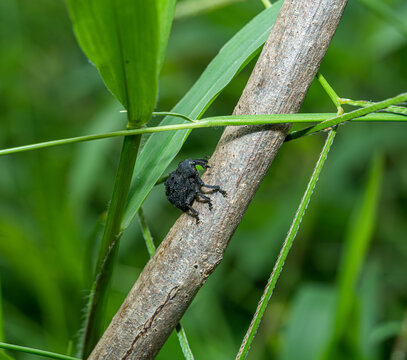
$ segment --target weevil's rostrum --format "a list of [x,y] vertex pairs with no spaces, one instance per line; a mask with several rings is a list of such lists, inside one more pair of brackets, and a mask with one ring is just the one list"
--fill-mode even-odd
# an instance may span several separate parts
[[165,181],[166,195],[169,201],[176,207],[185,212],[189,212],[195,218],[197,223],[199,223],[199,214],[192,206],[193,201],[196,200],[208,203],[210,211],[212,208],[212,204],[211,200],[208,196],[201,192],[201,188],[205,187],[221,193],[224,197],[227,193],[217,185],[209,185],[204,183],[200,177],[198,172],[196,166],[200,165],[205,169],[209,168],[207,157],[199,159],[187,159],[178,164],[177,169],[169,174],[169,178]]

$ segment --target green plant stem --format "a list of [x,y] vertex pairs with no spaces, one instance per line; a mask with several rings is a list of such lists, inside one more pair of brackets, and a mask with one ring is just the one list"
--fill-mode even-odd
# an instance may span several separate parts
[[261,0],[263,4],[266,9],[271,7],[272,5],[272,3],[268,0]]
[[337,108],[337,115],[339,115],[343,114],[343,109],[339,100],[340,99],[339,97],[334,90],[320,72],[318,71],[316,76],[321,85],[332,101]]
[[[354,115],[349,115],[346,120],[341,120],[341,117],[336,117],[336,113],[317,113],[313,114],[281,114],[259,115],[231,116],[222,116],[206,118],[196,122],[143,128],[130,130],[124,130],[100,134],[88,135],[44,142],[16,147],[0,150],[0,156],[64,145],[109,138],[128,136],[141,134],[190,129],[225,126],[258,125],[262,125],[284,123],[310,123],[328,120],[335,121],[339,119],[338,123],[347,121],[358,122],[407,122],[407,118],[401,115],[384,113],[371,113],[364,116],[360,115],[356,118],[353,118]],[[331,126],[323,122],[321,128],[324,129]],[[353,112],[345,114],[353,114]]]
[[139,134],[135,136],[128,136],[124,138],[123,144],[118,167],[113,191],[102,238],[98,253],[96,265],[96,274],[88,305],[82,350],[82,358],[87,358],[99,339],[102,333],[102,327],[104,319],[104,310],[110,281],[112,274],[114,261],[122,231],[120,226],[127,198],[141,137]]
[[152,115],[155,116],[172,116],[181,118],[190,122],[196,122],[200,120],[195,120],[183,114],[171,112],[153,112]]
[[169,175],[166,175],[161,177],[156,181],[155,185],[158,185],[163,183],[168,179]]
[[194,357],[188,342],[186,334],[184,329],[181,323],[178,323],[176,327],[177,336],[183,353],[186,360],[194,360]]
[[167,112],[155,112],[154,111],[153,116],[173,116],[181,118],[190,122],[196,122],[199,120],[192,119],[189,117],[185,115],[177,113]]
[[80,360],[80,359],[73,357],[55,353],[37,349],[16,345],[0,342],[0,348],[22,352],[28,353],[34,355],[41,356],[49,358],[65,360]]
[[373,112],[384,109],[390,106],[407,100],[407,93],[404,93],[389,99],[379,102],[373,104],[360,109],[355,110],[351,112],[344,114],[322,122],[318,124],[299,131],[293,132],[287,136],[286,141],[289,141],[301,137],[309,135],[345,122],[355,118],[360,117]]
[[[339,98],[339,100],[341,104],[354,106],[365,107],[375,104],[375,102],[366,101],[362,100],[353,100],[349,99]],[[390,106],[384,110],[398,114],[407,115],[407,107],[397,106]]]
[[320,174],[334,139],[336,133],[336,129],[332,129],[329,133],[308,185],[292,223],[270,277],[251,323],[243,341],[236,359],[241,360],[245,359],[255,336],[269,301],[272,295],[275,286],[283,267],[303,217]]
[[146,245],[150,258],[154,255],[156,248],[149,228],[145,218],[143,209],[144,208],[140,207],[137,213],[137,214],[141,228],[143,237],[145,241]]
[[[140,206],[137,214],[140,224],[142,232],[150,257],[151,258],[154,254],[156,249],[151,233],[144,215],[144,212]],[[194,360],[194,357],[190,348],[185,331],[181,324],[182,323],[178,323],[176,327],[176,331],[179,342],[183,353],[186,360]]]

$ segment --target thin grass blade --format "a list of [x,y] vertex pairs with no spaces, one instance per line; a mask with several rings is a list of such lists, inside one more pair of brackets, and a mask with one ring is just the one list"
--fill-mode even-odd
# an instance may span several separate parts
[[33,348],[25,347],[17,345],[0,342],[0,348],[12,350],[22,352],[47,358],[63,360],[79,360],[81,359],[77,358],[61,354],[46,351]]
[[289,252],[302,220],[324,164],[334,139],[337,130],[333,129],[328,135],[325,143],[312,175],[292,223],[271,275],[264,291],[253,318],[236,357],[237,360],[241,360],[245,359],[259,327],[260,323],[272,294]]

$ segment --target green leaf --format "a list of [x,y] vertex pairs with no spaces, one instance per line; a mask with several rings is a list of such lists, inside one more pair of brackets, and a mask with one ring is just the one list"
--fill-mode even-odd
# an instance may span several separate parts
[[[155,105],[157,96],[157,87],[159,68],[164,52],[166,40],[169,34],[171,9],[174,5],[174,0],[158,0],[154,1],[134,0],[68,0],[68,6],[76,36],[81,47],[86,55],[95,65],[107,87],[123,106],[127,109],[128,119],[131,126],[136,127],[148,121]],[[163,21],[163,36],[160,36],[161,27],[160,21]]]
[[[275,21],[283,1],[279,0],[271,7],[258,15],[238,32],[232,39],[228,41],[208,66],[196,83],[178,104],[174,107],[173,112],[181,113],[195,119],[200,118],[205,111],[219,94],[234,77],[258,52],[266,40]],[[139,155],[135,168],[132,188],[130,192],[130,199],[122,221],[122,230],[128,226],[156,182],[179,151],[191,130],[186,130],[169,133],[159,133],[151,135]],[[181,122],[179,118],[168,116],[162,121],[160,125],[176,124]]]
[[[38,349],[34,348],[26,347],[18,345],[0,342],[0,348],[12,350],[26,353],[43,357],[48,358],[63,360],[80,360],[80,359],[65,355],[51,352]],[[0,359],[3,360],[11,360],[6,358],[7,359]]]

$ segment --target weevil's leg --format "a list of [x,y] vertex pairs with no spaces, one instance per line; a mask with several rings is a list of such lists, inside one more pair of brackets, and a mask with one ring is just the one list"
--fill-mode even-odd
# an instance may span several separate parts
[[209,185],[204,183],[200,177],[197,177],[196,179],[198,183],[201,187],[204,187],[209,188],[215,190],[219,192],[225,197],[227,196],[227,195],[226,191],[222,190],[219,185]]
[[208,161],[210,158],[210,156],[205,156],[202,158],[196,159],[200,161],[208,162]]
[[[203,199],[203,202],[208,203],[209,209],[210,210],[212,210],[213,206],[212,205],[211,199],[208,197],[201,193],[199,189],[196,189],[196,195]],[[200,200],[198,199],[197,199],[198,201]]]
[[188,204],[192,204],[195,199],[195,197],[196,183],[190,179],[189,180],[189,185],[190,191],[187,192],[185,196],[185,201],[184,203]]
[[206,168],[210,168],[211,167],[207,164],[208,162],[208,160],[204,159],[196,159],[195,161],[194,159],[195,165],[199,165],[206,169]]
[[188,205],[187,206],[191,213],[191,216],[195,218],[196,220],[197,225],[200,221],[198,212],[193,208],[191,207],[193,206]]
[[195,195],[194,192],[190,192],[188,193],[184,192],[183,197],[183,204],[192,204],[193,200],[195,199]]

